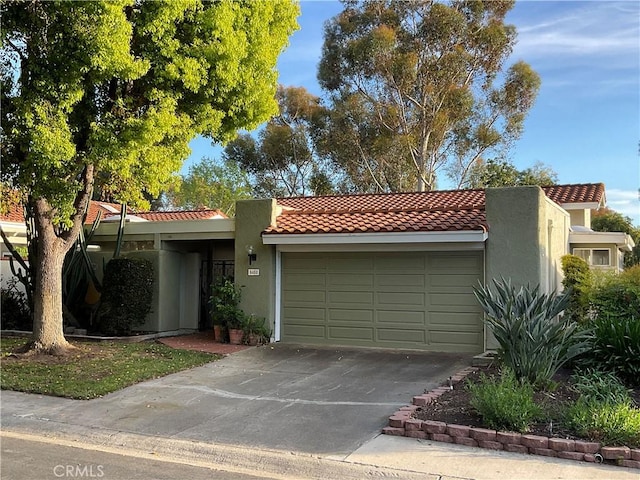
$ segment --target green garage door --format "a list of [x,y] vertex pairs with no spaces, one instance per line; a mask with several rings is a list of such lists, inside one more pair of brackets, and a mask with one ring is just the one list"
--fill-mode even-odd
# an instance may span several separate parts
[[483,351],[483,335],[482,314],[471,288],[482,278],[483,260],[482,252],[460,253],[405,252],[401,253],[358,253],[282,253],[282,296],[281,313],[282,341],[289,342],[334,345],[349,345],[441,351],[478,353]]

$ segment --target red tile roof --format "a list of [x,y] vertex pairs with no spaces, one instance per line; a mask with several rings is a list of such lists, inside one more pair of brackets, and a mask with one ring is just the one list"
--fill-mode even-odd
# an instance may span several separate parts
[[284,208],[275,225],[268,228],[265,233],[269,234],[282,233],[353,233],[376,232],[460,231],[487,230],[486,219],[484,210],[485,198],[484,190],[458,190],[409,193],[350,195],[315,197],[303,197],[278,199],[278,204]]
[[[348,195],[284,198],[276,200],[283,210],[276,220],[276,224],[265,229],[264,234],[346,233],[385,232],[483,231],[487,231],[485,211],[485,190],[453,190],[409,193]],[[604,197],[604,185],[600,183],[543,187],[545,194],[552,200],[560,204],[601,202]]]
[[595,203],[599,204],[604,202],[605,187],[603,183],[598,183],[594,184],[583,184],[561,185],[542,187],[547,197],[558,204],[583,203]]
[[135,212],[130,214],[130,215],[149,221],[168,221],[201,220],[217,218],[228,218],[226,214],[219,210],[197,210],[195,211],[165,211],[143,212]]
[[[119,214],[121,208],[120,204],[95,201],[91,201],[87,215],[86,223],[90,224],[96,219],[99,213],[102,213],[102,219],[115,214]],[[21,204],[15,204],[11,205],[8,213],[4,215],[0,214],[0,221],[4,221],[20,223],[24,223],[23,209]]]

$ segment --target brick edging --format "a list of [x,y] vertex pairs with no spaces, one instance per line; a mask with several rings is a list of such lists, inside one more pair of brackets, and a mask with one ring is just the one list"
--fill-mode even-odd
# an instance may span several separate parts
[[[631,468],[640,469],[640,449],[631,449],[627,447],[603,447],[600,443],[507,432],[444,423],[439,421],[421,420],[411,417],[416,410],[431,403],[444,393],[450,390],[452,386],[442,386],[418,396],[414,396],[411,405],[404,406],[389,417],[389,425],[382,429],[383,434],[423,439],[488,449],[554,457],[578,461],[606,463]],[[450,378],[451,385],[457,385],[468,375],[478,369],[475,367],[468,367]]]

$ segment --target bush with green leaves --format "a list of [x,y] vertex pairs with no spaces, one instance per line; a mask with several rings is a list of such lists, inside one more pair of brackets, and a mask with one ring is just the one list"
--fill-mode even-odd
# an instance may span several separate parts
[[542,417],[544,411],[533,401],[534,387],[526,381],[518,381],[513,371],[509,369],[505,369],[498,378],[491,377],[481,374],[479,382],[475,384],[468,381],[467,387],[471,395],[471,404],[488,426],[494,429],[504,429],[523,433],[529,431],[531,425]]
[[18,287],[16,279],[12,279],[7,282],[6,287],[0,288],[0,321],[1,329],[6,330],[11,330],[32,331],[33,325],[31,313],[26,296]]
[[584,370],[579,370],[572,375],[572,386],[580,395],[584,400],[591,402],[615,404],[631,404],[630,392],[614,373],[593,369],[586,369]]
[[151,311],[153,293],[154,273],[152,263],[146,259],[134,258],[114,258],[107,263],[103,280],[103,288],[100,306],[98,312],[98,325],[101,332],[107,335],[129,335],[134,328],[144,324],[147,316]]
[[211,306],[212,318],[214,325],[221,325],[228,328],[237,329],[242,329],[245,321],[245,316],[239,305],[242,295],[240,287],[235,285],[230,279],[225,279],[212,286],[212,294],[209,300]]
[[564,255],[561,260],[564,278],[562,283],[569,296],[569,302],[565,311],[565,316],[576,322],[586,322],[588,319],[589,305],[589,296],[592,284],[592,275],[588,264],[580,257],[573,255]]
[[592,309],[595,316],[602,317],[612,317],[624,319],[635,318],[640,318],[640,265],[628,269],[619,274],[609,275],[604,275],[591,290],[590,299]]
[[474,288],[475,295],[486,314],[486,320],[499,346],[498,353],[501,362],[513,371],[518,380],[525,380],[535,386],[545,386],[550,382],[554,374],[565,364],[583,352],[586,348],[589,334],[568,318],[558,319],[559,315],[568,306],[569,298],[567,294],[546,293],[541,292],[539,286],[532,288],[528,286],[514,287],[509,280],[499,280],[493,279],[493,288],[481,285]]
[[624,318],[608,316],[598,316],[589,322],[589,327],[592,333],[588,351],[577,360],[577,364],[584,367],[589,367],[612,372],[621,379],[630,385],[640,386],[640,316],[636,317]]
[[629,447],[640,447],[640,409],[634,407],[628,403],[611,403],[591,401],[584,399],[580,399],[568,408],[565,417],[565,421],[579,436],[608,445],[625,445]]

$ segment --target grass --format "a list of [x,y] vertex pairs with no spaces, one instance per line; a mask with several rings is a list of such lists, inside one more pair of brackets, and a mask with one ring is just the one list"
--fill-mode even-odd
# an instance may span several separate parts
[[106,342],[102,343],[72,342],[77,348],[71,354],[61,357],[42,355],[28,356],[12,355],[12,351],[25,343],[25,338],[1,338],[0,343],[0,389],[11,390],[77,399],[92,399],[140,382],[202,365],[220,358],[216,355],[207,353],[174,349],[159,343],[152,342],[130,343]]

